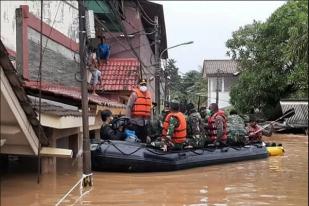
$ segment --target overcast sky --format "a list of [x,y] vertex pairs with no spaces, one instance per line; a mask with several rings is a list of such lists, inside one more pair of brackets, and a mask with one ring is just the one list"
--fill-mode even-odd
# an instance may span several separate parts
[[191,70],[198,69],[199,64],[201,67],[204,59],[226,59],[230,58],[226,54],[225,42],[231,37],[232,32],[237,30],[241,26],[251,23],[255,20],[265,21],[275,10],[285,3],[284,1],[155,1],[155,2],[163,5],[166,25],[168,47],[187,41],[194,41],[194,44],[183,46],[169,50],[169,58],[173,58],[177,61],[177,65],[182,73]]

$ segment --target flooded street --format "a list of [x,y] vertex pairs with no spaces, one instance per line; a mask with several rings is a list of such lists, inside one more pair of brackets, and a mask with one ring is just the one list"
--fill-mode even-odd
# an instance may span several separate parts
[[[94,173],[94,187],[81,191],[78,186],[60,205],[126,205],[130,206],[143,205],[176,205],[199,206],[214,205],[218,206],[229,205],[308,205],[308,137],[297,135],[277,135],[268,140],[284,144],[286,151],[285,156],[271,157],[267,159],[211,166],[174,172],[158,173],[108,173],[98,172]],[[36,183],[35,172],[26,174],[10,174],[1,178],[1,206],[28,205],[34,206],[55,205],[61,198],[80,178],[80,174],[65,172],[61,173],[56,176],[50,175],[44,175],[40,184]]]

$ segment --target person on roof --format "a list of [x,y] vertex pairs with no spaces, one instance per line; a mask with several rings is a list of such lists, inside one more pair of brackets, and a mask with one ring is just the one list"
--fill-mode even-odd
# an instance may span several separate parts
[[172,100],[169,104],[170,109],[170,113],[166,116],[163,124],[162,137],[162,141],[163,143],[162,148],[165,152],[166,151],[170,149],[182,149],[186,141],[187,135],[187,124],[186,119],[183,113],[179,111],[180,109],[180,105],[178,101],[174,100]]
[[91,48],[90,47],[87,57],[87,64],[88,68],[91,73],[91,78],[90,82],[92,93],[92,94],[96,95],[96,92],[98,84],[101,84],[101,73],[98,68],[98,61],[97,61],[95,49]]
[[106,38],[103,36],[101,36],[100,39],[100,43],[97,48],[97,53],[98,61],[100,65],[107,64],[108,58],[109,60],[110,52],[111,48],[109,44],[106,43]]
[[209,106],[210,115],[208,118],[208,126],[207,124],[209,139],[211,144],[212,143],[218,145],[226,145],[227,139],[227,119],[224,113],[224,111],[220,110],[219,109],[217,104],[215,103],[211,103]]
[[249,140],[249,143],[253,144],[256,143],[261,143],[262,141],[262,137],[263,135],[267,136],[271,136],[273,131],[273,127],[272,123],[270,129],[263,128],[259,125],[257,123],[256,117],[250,115],[249,124],[246,129],[247,129],[248,136]]
[[149,92],[147,86],[147,82],[145,79],[141,79],[139,83],[138,87],[134,89],[129,98],[126,109],[126,116],[131,119],[130,120],[131,125],[130,128],[132,128],[135,132],[138,138],[144,143],[146,142],[148,135],[148,125],[149,125],[152,114],[152,100],[150,90]]

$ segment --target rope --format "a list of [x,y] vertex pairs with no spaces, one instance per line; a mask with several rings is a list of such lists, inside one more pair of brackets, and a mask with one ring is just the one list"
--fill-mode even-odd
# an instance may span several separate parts
[[89,176],[92,176],[92,173],[86,175],[84,174],[83,174],[81,179],[79,180],[78,181],[63,197],[55,204],[55,206],[59,206],[66,198],[77,186],[81,183],[84,179],[85,178]]
[[89,189],[88,191],[86,191],[80,195],[81,196],[77,199],[76,200],[71,206],[74,206],[77,202],[81,200],[81,198],[89,193],[94,189],[93,188]]
[[141,149],[145,147],[143,147],[141,146],[137,148],[137,149],[130,153],[126,153],[124,152],[116,146],[113,142],[109,141],[108,143],[115,147],[121,154],[129,156],[135,153]]

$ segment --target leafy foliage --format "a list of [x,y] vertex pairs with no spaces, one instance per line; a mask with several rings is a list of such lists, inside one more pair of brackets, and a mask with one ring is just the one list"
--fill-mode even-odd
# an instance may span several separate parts
[[232,34],[232,38],[227,41],[226,45],[229,49],[228,53],[233,59],[238,60],[241,72],[238,82],[232,87],[231,96],[231,103],[239,110],[244,113],[256,108],[261,110],[269,117],[278,102],[281,98],[292,98],[290,97],[304,98],[308,98],[308,4],[304,1],[289,1],[274,12],[266,22],[254,22],[241,28]]
[[177,66],[176,68],[176,61],[173,59],[169,59],[167,63],[166,69],[166,73],[169,77],[168,85],[170,91],[171,99],[176,99],[183,103],[187,103],[191,102],[197,105],[199,100],[199,96],[201,96],[200,99],[200,104],[203,104],[207,99],[206,94],[207,96],[207,80],[206,80],[202,77],[202,73],[199,71],[193,70],[188,72],[182,76],[180,76],[178,72],[179,70]]

